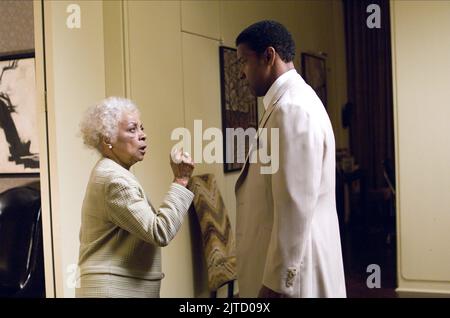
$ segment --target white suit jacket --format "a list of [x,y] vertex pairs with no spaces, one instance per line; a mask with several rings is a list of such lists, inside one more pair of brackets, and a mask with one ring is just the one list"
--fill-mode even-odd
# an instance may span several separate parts
[[260,123],[260,128],[267,128],[269,133],[259,135],[258,144],[259,150],[275,152],[277,147],[271,140],[270,128],[278,128],[279,140],[279,167],[275,174],[261,174],[261,168],[275,163],[264,164],[259,160],[255,163],[249,162],[248,156],[235,187],[237,206],[236,235],[239,291],[241,297],[257,297],[259,289],[264,285],[276,291],[292,297],[346,297],[344,274],[339,229],[335,200],[335,142],[331,123],[322,103],[310,86],[294,71],[289,74],[288,79],[276,90]]

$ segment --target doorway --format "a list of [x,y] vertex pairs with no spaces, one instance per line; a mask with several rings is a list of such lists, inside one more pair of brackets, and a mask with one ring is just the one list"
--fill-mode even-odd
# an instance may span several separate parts
[[338,164],[341,168],[337,175],[337,196],[341,226],[344,261],[346,273],[348,297],[396,297],[395,288],[397,287],[396,270],[395,170],[392,77],[389,0],[374,1],[344,0],[344,14],[346,41],[348,89],[348,102],[343,109],[343,125],[349,130],[350,142],[349,150],[338,152]]

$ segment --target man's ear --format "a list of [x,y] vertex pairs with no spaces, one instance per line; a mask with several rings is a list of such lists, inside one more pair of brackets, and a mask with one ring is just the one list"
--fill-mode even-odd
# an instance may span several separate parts
[[276,52],[274,48],[271,46],[270,46],[265,50],[264,54],[265,60],[267,64],[272,65],[275,63],[276,56]]

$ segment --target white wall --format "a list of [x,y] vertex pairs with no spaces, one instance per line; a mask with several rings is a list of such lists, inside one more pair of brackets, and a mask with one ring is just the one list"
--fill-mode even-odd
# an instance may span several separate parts
[[[170,172],[167,160],[169,150],[176,142],[170,140],[171,131],[178,127],[186,127],[194,134],[194,120],[201,119],[203,131],[211,127],[221,129],[219,54],[219,44],[234,47],[234,39],[245,27],[259,20],[271,18],[284,23],[292,32],[297,43],[297,55],[295,63],[299,70],[301,51],[328,52],[328,79],[330,116],[335,124],[336,137],[338,146],[348,145],[346,133],[340,129],[340,106],[346,102],[345,58],[342,7],[340,2],[330,1],[135,1],[125,1],[124,6],[124,19],[126,79],[128,96],[135,100],[142,109],[142,117],[149,135],[150,147],[149,158],[136,167],[136,173],[156,205],[160,203],[170,179]],[[187,221],[177,237],[168,247],[163,249],[163,269],[166,275],[162,285],[161,297],[175,296],[190,297],[208,296],[204,278],[191,260],[202,259],[201,250],[191,244],[192,228]],[[197,163],[195,174],[214,173],[225,201],[233,228],[235,224],[235,209],[234,186],[238,173],[224,175],[222,164]],[[209,142],[203,142],[204,147]]]
[[[182,63],[179,2],[167,1],[130,1],[126,7],[126,33],[128,37],[128,45],[126,49],[129,54],[127,62],[129,66],[129,97],[136,101],[141,110],[141,116],[148,138],[149,152],[145,161],[137,166],[135,171],[143,186],[146,190],[152,203],[156,206],[160,204],[173,178],[169,163],[169,155],[172,145],[170,141],[170,136],[173,129],[184,126]],[[193,297],[193,276],[192,259],[189,228],[186,221],[176,237],[167,248],[163,248],[162,255],[163,270],[166,276],[162,284],[161,297]]]
[[45,57],[46,61],[49,153],[53,239],[55,258],[56,297],[74,297],[74,290],[66,282],[72,278],[72,273],[67,272],[78,260],[80,217],[81,206],[90,170],[95,163],[96,157],[94,153],[86,150],[77,134],[79,121],[85,109],[105,96],[105,74],[104,68],[102,4],[98,1],[79,1],[81,12],[81,29],[69,29],[66,25],[66,20],[69,15],[66,11],[68,5],[75,1],[44,1],[45,40]]
[[[283,23],[292,31],[298,47],[295,63],[299,70],[301,51],[328,52],[328,92],[330,116],[334,124],[338,147],[348,145],[346,133],[340,130],[340,109],[346,100],[345,55],[341,2],[329,1],[109,1],[45,1],[46,64],[48,91],[49,147],[52,217],[53,222],[57,297],[72,297],[75,291],[66,284],[72,273],[66,273],[67,267],[77,262],[81,204],[90,171],[97,157],[82,146],[81,139],[77,137],[78,123],[85,108],[109,94],[125,95],[135,100],[140,107],[149,143],[149,152],[144,162],[137,164],[134,170],[154,205],[159,205],[172,179],[168,158],[169,151],[176,142],[169,140],[172,129],[184,126],[192,130],[194,119],[203,119],[203,130],[209,127],[221,129],[220,86],[218,49],[220,44],[234,47],[234,39],[243,28],[256,21],[269,18],[276,19]],[[205,270],[194,216],[190,216],[173,242],[163,249],[163,270],[166,276],[162,284],[161,297],[192,297],[207,296]],[[235,223],[234,185],[239,173],[224,175],[222,164],[197,164],[196,174],[210,172],[215,174],[234,229]],[[78,3],[81,8],[81,29],[68,29],[65,24],[67,16],[66,9],[69,3]]]
[[392,27],[395,127],[397,171],[397,217],[399,238],[398,243],[398,266],[399,292],[439,293],[450,294],[450,163],[450,103],[450,1],[392,1],[391,5]]
[[[298,51],[323,51],[328,53],[330,114],[334,126],[338,147],[347,145],[347,133],[339,129],[341,105],[346,101],[345,57],[341,2],[337,1],[199,1],[125,2],[111,2],[109,8],[96,1],[78,1],[82,15],[82,28],[71,30],[66,27],[67,5],[75,1],[45,1],[45,44],[48,99],[48,137],[53,237],[55,255],[56,297],[71,297],[75,292],[64,283],[67,278],[66,267],[77,262],[81,203],[90,170],[96,159],[92,152],[85,149],[76,134],[79,120],[84,109],[105,96],[105,92],[130,96],[141,106],[144,122],[149,135],[150,151],[148,158],[136,167],[136,173],[155,204],[159,203],[171,177],[166,155],[173,143],[169,139],[172,128],[181,126],[192,127],[194,118],[202,118],[207,125],[220,127],[220,94],[218,72],[218,47],[220,43],[233,47],[236,35],[249,24],[261,19],[274,18],[287,25],[297,41]],[[450,254],[449,243],[450,205],[450,129],[448,123],[450,116],[449,99],[450,61],[450,3],[442,1],[392,1],[391,6],[397,172],[398,268],[399,292],[450,293]],[[205,277],[198,273],[203,270],[195,227],[187,220],[178,237],[163,252],[163,269],[167,275],[162,286],[162,296],[206,296]],[[223,175],[220,167],[198,165],[196,173],[211,171],[216,174],[229,211],[233,228],[235,223],[233,186],[238,174]],[[45,126],[44,111],[42,106],[39,111],[41,126]],[[46,274],[52,270],[46,254]],[[48,240],[50,232],[48,227],[43,229]],[[46,240],[47,250],[52,246]]]

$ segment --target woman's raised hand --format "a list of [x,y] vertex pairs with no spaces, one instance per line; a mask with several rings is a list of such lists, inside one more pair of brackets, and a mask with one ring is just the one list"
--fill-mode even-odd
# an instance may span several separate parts
[[194,163],[189,153],[183,151],[183,149],[174,149],[170,155],[170,163],[174,176],[174,182],[186,187],[189,181],[189,179],[192,175],[194,168]]

